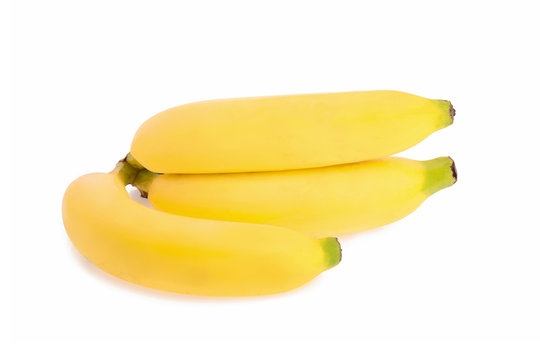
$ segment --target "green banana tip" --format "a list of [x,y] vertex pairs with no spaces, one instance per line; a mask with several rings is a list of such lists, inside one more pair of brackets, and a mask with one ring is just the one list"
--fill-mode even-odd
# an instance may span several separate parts
[[331,268],[339,264],[342,258],[342,251],[340,243],[336,237],[328,237],[321,239],[321,244],[325,255],[326,265],[326,270]]
[[426,194],[431,195],[438,191],[454,184],[457,180],[457,172],[454,160],[448,156],[428,160],[423,162],[425,167],[425,180],[423,185],[423,189]]
[[441,114],[440,122],[439,124],[440,128],[443,128],[451,125],[454,123],[454,119],[456,112],[456,111],[453,105],[450,101],[446,100],[437,100],[437,104],[440,106]]

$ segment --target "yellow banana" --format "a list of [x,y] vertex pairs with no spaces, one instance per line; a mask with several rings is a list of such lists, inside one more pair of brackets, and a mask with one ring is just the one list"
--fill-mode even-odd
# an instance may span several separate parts
[[198,219],[179,216],[147,208],[131,200],[124,188],[132,170],[126,170],[125,163],[121,163],[113,173],[97,173],[85,175],[74,181],[67,189],[63,201],[63,217],[66,230],[73,243],[82,254],[102,270],[128,281],[153,288],[188,294],[219,296],[245,296],[277,293],[298,287],[339,262],[342,253],[336,237],[316,240],[295,231],[279,227]]
[[394,154],[413,146],[435,131],[453,123],[454,110],[449,101],[433,100],[397,91],[366,91],[355,92],[263,97],[206,101],[193,103],[169,109],[150,118],[137,130],[130,150],[136,160],[149,170],[158,173],[219,173],[269,171],[318,167],[369,160]]
[[133,182],[143,192],[147,192],[150,203],[156,208],[167,212],[189,216],[211,219],[278,225],[303,232],[315,237],[352,233],[385,225],[403,218],[412,212],[427,198],[435,192],[451,185],[457,180],[454,162],[448,156],[426,161],[416,161],[403,158],[391,157],[378,160],[329,167],[275,172],[224,174],[159,175],[141,170]]

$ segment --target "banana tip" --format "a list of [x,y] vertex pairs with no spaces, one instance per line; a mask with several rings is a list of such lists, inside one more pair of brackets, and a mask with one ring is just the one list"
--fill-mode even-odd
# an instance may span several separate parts
[[454,118],[456,113],[455,109],[450,101],[449,100],[449,105],[450,105],[449,109],[449,113],[451,118],[451,123],[455,122],[454,121]]
[[329,269],[339,264],[342,258],[342,251],[340,243],[336,237],[329,237],[321,239],[321,241],[323,250],[325,254],[326,262],[326,269]]
[[454,180],[453,184],[454,183],[456,183],[458,178],[457,170],[456,167],[455,162],[451,157],[447,157],[451,160],[451,163],[450,168],[452,172],[452,176]]

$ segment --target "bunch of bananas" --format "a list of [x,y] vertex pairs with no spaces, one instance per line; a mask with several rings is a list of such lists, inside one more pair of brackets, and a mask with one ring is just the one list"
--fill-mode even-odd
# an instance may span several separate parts
[[[410,214],[430,195],[456,182],[455,164],[449,156],[420,161],[388,156],[413,146],[435,131],[453,123],[454,110],[449,101],[429,99],[396,91],[355,92],[233,99],[198,102],[169,109],[147,120],[138,130],[133,140],[130,153],[109,173],[95,173],[82,176],[70,184],[63,198],[63,219],[67,233],[78,250],[99,268],[124,280],[153,288],[188,294],[216,296],[245,296],[278,293],[298,287],[341,261],[341,248],[335,236],[361,231],[391,223]],[[150,209],[131,200],[124,186],[129,184],[135,185],[155,209]]]

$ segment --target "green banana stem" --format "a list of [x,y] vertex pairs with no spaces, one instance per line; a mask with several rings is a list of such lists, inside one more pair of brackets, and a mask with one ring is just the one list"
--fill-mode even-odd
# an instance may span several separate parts
[[125,158],[119,161],[118,161],[115,167],[110,173],[117,175],[124,185],[132,184],[139,170],[135,168],[128,163]]
[[141,197],[146,198],[148,197],[148,193],[151,183],[162,174],[155,173],[143,168],[137,172],[137,174],[131,183],[134,186],[140,191]]
[[128,153],[125,158],[124,160],[133,167],[137,169],[144,169],[144,166],[139,163],[133,156],[131,153]]
[[125,158],[119,161],[111,172],[112,174],[116,174],[125,186],[128,185],[133,185],[138,189],[142,197],[147,198],[150,185],[155,178],[162,174],[153,173],[146,169],[129,153],[128,153]]

